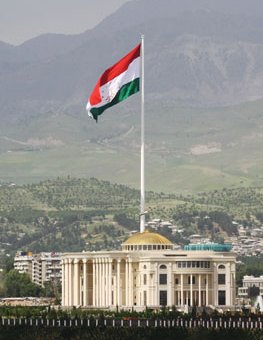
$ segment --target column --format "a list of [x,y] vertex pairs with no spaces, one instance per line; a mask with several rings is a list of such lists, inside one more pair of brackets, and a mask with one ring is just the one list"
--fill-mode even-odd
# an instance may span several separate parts
[[212,295],[211,293],[212,298],[210,303],[214,305],[218,305],[218,288],[219,290],[218,283],[218,268],[217,270],[218,263],[214,263],[213,266],[213,274],[211,276],[211,287]]
[[208,306],[209,302],[208,296],[209,290],[208,289],[209,285],[208,280],[208,274],[206,274],[206,306]]
[[155,269],[155,290],[156,288],[155,295],[155,305],[158,306],[159,306],[159,301],[160,303],[159,298],[159,272],[158,265],[156,262]]
[[82,274],[81,271],[81,265],[79,260],[79,267],[78,265],[79,271],[79,305],[82,305],[83,303],[83,283],[82,285],[83,279],[83,266],[82,269]]
[[201,304],[201,274],[199,274],[198,277],[198,305],[200,308]]
[[172,266],[170,262],[167,267],[168,268],[167,273],[167,305],[170,306],[174,303],[172,303],[173,298],[172,298],[174,294],[173,293],[172,273]]
[[85,259],[83,259],[83,305],[86,306],[87,306],[87,260]]
[[102,282],[102,260],[100,257],[98,260],[98,282],[97,280],[98,288],[98,304],[100,308],[102,305],[102,296],[103,292],[102,291],[103,287]]
[[64,295],[64,304],[61,305],[68,306],[69,304],[69,268],[68,259],[64,259],[64,276],[65,286]]
[[106,305],[105,298],[106,288],[105,277],[106,279],[105,270],[105,258],[103,258],[102,261],[102,287],[103,285],[102,290],[102,305],[104,306]]
[[181,306],[185,305],[184,304],[184,300],[183,289],[183,283],[184,283],[183,279],[184,277],[182,273],[181,276],[180,280],[181,284]]
[[109,306],[109,287],[108,289],[109,283],[109,269],[108,260],[109,259],[105,258],[105,306]]
[[67,261],[63,259],[62,262],[62,306],[66,305],[65,304],[65,261]]
[[125,306],[128,306],[129,304],[129,300],[128,302],[129,296],[129,266],[128,259],[126,259],[125,264]]
[[97,308],[99,305],[99,266],[98,261],[100,260],[96,259],[95,258],[96,270],[96,278],[95,282],[96,280],[95,284],[96,292],[95,296],[96,304]]
[[112,306],[113,303],[112,298],[112,259],[109,259],[108,266],[108,272],[109,270],[108,276],[109,274],[108,280],[109,284],[108,285],[108,305],[111,306]]
[[231,305],[231,294],[232,290],[231,273],[231,268],[230,263],[225,263],[225,287],[228,287],[228,289],[225,289],[226,299],[226,305]]
[[73,292],[72,285],[73,287],[72,283],[73,279],[72,270],[72,259],[68,259],[69,274],[68,281],[69,288],[68,293],[68,306],[73,306]]
[[92,297],[92,306],[96,306],[96,266],[95,261],[97,260],[93,259],[92,261],[93,271],[92,269],[93,276],[92,278],[93,282]]
[[190,306],[193,306],[193,282],[192,284],[193,279],[193,275],[191,273],[190,275]]
[[118,258],[117,263],[117,286],[116,284],[117,288],[117,305],[120,306],[120,261]]
[[76,259],[74,261],[74,281],[73,290],[74,294],[73,301],[73,305],[79,305],[79,287],[80,289],[79,280],[79,261],[80,260]]
[[128,264],[129,268],[129,289],[128,293],[129,297],[129,306],[133,306],[133,280],[132,263],[130,259],[129,260]]

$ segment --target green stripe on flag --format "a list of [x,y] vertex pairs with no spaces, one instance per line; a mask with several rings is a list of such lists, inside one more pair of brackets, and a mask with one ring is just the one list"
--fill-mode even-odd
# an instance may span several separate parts
[[97,108],[93,107],[90,111],[93,116],[93,118],[97,121],[99,115],[100,115],[108,108],[119,103],[120,102],[126,99],[130,96],[134,94],[139,91],[140,87],[140,78],[137,78],[132,81],[122,86],[115,96],[112,101],[108,103],[103,106]]

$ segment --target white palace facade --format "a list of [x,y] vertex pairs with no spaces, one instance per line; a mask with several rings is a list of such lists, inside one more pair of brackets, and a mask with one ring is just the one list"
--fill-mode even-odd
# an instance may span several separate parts
[[158,308],[162,306],[176,306],[181,308],[187,306],[212,306],[231,307],[235,302],[235,264],[236,258],[233,253],[225,251],[201,250],[174,250],[173,244],[162,235],[148,231],[144,231],[128,238],[122,245],[122,250],[116,251],[109,251],[66,253],[62,254],[62,306],[66,307],[81,306],[88,308],[95,308],[112,309],[118,307],[125,309],[131,309]]

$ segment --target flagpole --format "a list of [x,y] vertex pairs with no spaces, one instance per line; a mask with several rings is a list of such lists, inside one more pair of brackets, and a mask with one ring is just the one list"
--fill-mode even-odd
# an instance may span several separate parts
[[145,228],[145,182],[144,151],[145,148],[144,143],[144,35],[141,35],[141,85],[140,83],[141,91],[141,190],[140,211],[140,233],[144,232]]

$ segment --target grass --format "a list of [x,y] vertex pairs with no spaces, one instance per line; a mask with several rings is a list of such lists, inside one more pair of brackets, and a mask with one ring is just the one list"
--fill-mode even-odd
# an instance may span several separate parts
[[[164,107],[162,114],[149,106],[146,110],[146,190],[183,193],[237,186],[263,185],[263,161],[262,157],[263,139],[263,103],[259,101],[233,107],[217,108]],[[140,137],[139,118],[136,113],[127,113],[120,116],[119,109],[115,109],[102,116],[97,125],[85,116],[72,116],[63,114],[47,113],[15,125],[0,127],[0,182],[14,182],[18,184],[37,182],[44,179],[70,175],[76,177],[94,177],[139,188],[140,184]],[[198,155],[191,154],[190,149],[197,145],[208,145],[216,142],[221,148],[221,152]],[[34,145],[26,144],[30,139]]]

